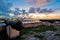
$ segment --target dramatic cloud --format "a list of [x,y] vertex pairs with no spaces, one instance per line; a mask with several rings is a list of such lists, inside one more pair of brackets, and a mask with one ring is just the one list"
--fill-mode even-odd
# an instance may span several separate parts
[[46,5],[47,1],[46,3],[46,0],[36,0],[36,4],[32,5],[35,7],[37,7]]
[[36,7],[34,8],[39,7],[46,5],[51,4],[52,4],[56,2],[56,0],[26,0],[28,4],[31,3],[35,3],[29,6],[30,7]]
[[26,2],[33,2],[35,0],[26,0]]
[[32,7],[36,7],[43,6],[47,3],[46,0],[27,0],[26,1],[31,3],[32,2],[36,2],[30,6]]
[[7,17],[9,17],[9,13],[13,12],[9,9],[12,7],[12,3],[11,2],[7,2],[4,0],[0,0],[0,16]]
[[0,11],[5,12],[10,12],[10,7],[11,9],[12,3],[11,2],[7,3],[6,1],[2,0],[0,0]]

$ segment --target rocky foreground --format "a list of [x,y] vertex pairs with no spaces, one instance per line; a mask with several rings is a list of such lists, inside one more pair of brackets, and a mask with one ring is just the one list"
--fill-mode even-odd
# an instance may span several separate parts
[[60,28],[59,30],[54,26],[46,26],[42,25],[42,26],[35,27],[25,28],[21,31],[21,37],[16,40],[22,39],[20,40],[60,40]]

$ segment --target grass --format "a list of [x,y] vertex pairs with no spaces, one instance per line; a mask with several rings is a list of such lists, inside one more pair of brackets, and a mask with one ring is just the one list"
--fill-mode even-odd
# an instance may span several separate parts
[[27,34],[31,31],[36,32],[44,32],[49,30],[53,31],[57,31],[57,29],[53,26],[47,26],[49,27],[45,26],[36,26],[38,27],[33,27],[25,28],[20,32],[23,34]]

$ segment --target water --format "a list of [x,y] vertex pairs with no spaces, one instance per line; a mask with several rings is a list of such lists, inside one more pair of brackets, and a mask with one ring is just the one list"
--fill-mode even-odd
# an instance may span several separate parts
[[5,26],[7,24],[0,22],[0,26]]

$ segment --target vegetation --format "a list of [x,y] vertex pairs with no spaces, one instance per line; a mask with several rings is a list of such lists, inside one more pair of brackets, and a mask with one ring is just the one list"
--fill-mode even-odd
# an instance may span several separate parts
[[[54,31],[58,31],[57,30],[54,26],[36,26],[38,27],[33,27],[23,28],[22,32],[21,30],[21,35],[19,36],[24,35],[26,35],[25,38],[32,34],[34,33],[32,32],[36,32],[36,33],[40,32],[44,32],[48,30]],[[42,35],[38,35],[40,36],[36,36],[36,37],[41,39],[41,40],[45,37]],[[24,38],[21,39],[24,40]],[[19,39],[22,37],[18,38]]]
[[48,30],[54,31],[58,31],[57,30],[54,26],[48,26],[50,27],[44,26],[36,26],[38,27],[33,27],[25,28],[22,30],[22,34],[26,34],[31,31],[36,32],[44,32]]

